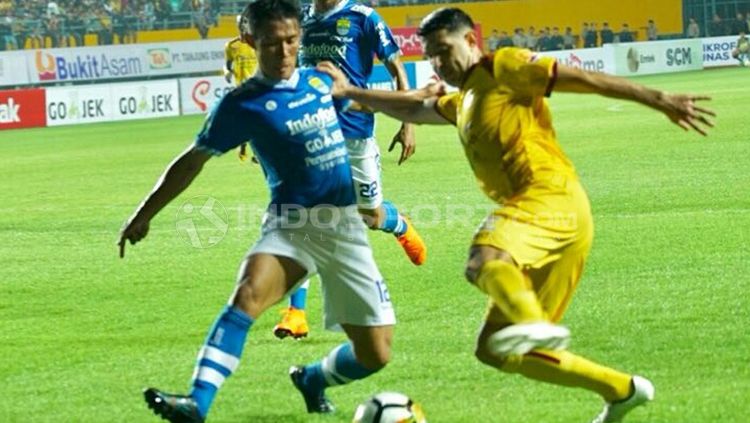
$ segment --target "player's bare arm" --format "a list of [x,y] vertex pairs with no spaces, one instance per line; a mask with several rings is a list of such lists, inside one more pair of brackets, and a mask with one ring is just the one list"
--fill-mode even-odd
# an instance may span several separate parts
[[365,90],[351,85],[346,77],[336,66],[329,62],[322,62],[316,67],[321,71],[331,76],[333,80],[332,93],[336,98],[348,98],[373,110],[381,112],[401,121],[420,124],[439,124],[447,125],[451,124],[434,109],[434,104],[437,98],[445,92],[443,84],[437,83],[430,84],[423,88],[406,91]]
[[[387,151],[391,152],[397,143],[402,145],[402,149],[398,164],[400,165],[413,155],[416,147],[416,143],[413,124],[403,123],[401,127],[393,139]],[[408,78],[404,67],[399,58],[394,58],[384,64],[389,73],[396,80],[396,87],[398,91],[409,91]]]
[[715,126],[710,118],[716,116],[712,110],[697,105],[698,101],[710,100],[709,96],[682,94],[672,94],[646,87],[623,78],[599,73],[590,72],[567,66],[558,65],[557,80],[554,87],[554,91],[561,92],[586,93],[594,93],[609,97],[634,101],[650,107],[662,112],[673,122],[687,131],[692,129],[704,136],[707,135],[707,128]]
[[211,156],[191,146],[173,161],[158,180],[153,190],[138,207],[134,213],[127,221],[121,231],[118,244],[121,258],[124,257],[126,240],[133,246],[148,234],[150,220],[170,202],[188,187],[201,170],[204,164]]

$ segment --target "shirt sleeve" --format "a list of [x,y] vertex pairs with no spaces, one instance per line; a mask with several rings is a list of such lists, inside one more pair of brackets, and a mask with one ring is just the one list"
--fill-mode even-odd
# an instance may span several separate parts
[[436,112],[452,124],[455,125],[457,124],[457,118],[459,98],[459,92],[455,92],[450,94],[444,95],[438,98],[434,105]]
[[533,97],[548,96],[552,93],[557,74],[557,63],[554,58],[541,56],[526,49],[514,48],[499,49],[495,54],[493,62],[493,73],[495,78],[501,86],[520,95]]
[[400,50],[390,29],[376,11],[372,10],[370,14],[366,16],[365,31],[366,36],[373,44],[375,54],[378,59],[383,62],[387,62],[392,60],[400,55]]
[[197,148],[210,154],[217,156],[225,153],[237,147],[243,143],[249,140],[249,134],[246,134],[244,129],[253,125],[241,124],[237,124],[240,122],[247,122],[246,117],[241,117],[241,110],[237,101],[232,98],[232,93],[230,92],[223,97],[210,112],[201,131],[197,135],[195,142]]

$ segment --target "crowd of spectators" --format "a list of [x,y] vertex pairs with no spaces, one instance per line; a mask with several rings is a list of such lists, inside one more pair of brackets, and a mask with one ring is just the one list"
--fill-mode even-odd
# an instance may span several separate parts
[[[705,32],[705,36],[715,36],[738,35],[742,33],[748,33],[748,29],[750,29],[750,11],[744,15],[741,13],[737,13],[734,19],[723,19],[717,14],[714,15],[711,21],[708,25]],[[701,36],[701,30],[695,19],[691,18],[687,30],[687,35],[692,38]]]
[[[584,22],[580,31],[576,35],[571,27],[566,27],[562,33],[559,27],[545,27],[537,30],[533,25],[526,30],[522,28],[516,28],[511,36],[505,31],[493,30],[487,40],[487,49],[491,52],[501,47],[512,46],[527,48],[536,51],[550,51],[572,49],[581,47],[586,48],[597,47],[607,43],[628,42],[636,41],[636,32],[631,29],[627,23],[623,24],[621,28],[616,31],[611,28],[607,22],[602,23],[601,30],[595,22]],[[654,40],[658,38],[658,29],[653,21],[649,20],[643,30],[649,40]]]
[[207,36],[208,28],[216,22],[216,15],[212,10],[218,10],[218,3],[207,0],[202,1],[198,0],[0,0],[0,50],[12,50],[26,48],[78,46],[84,45],[84,40],[87,34],[92,34],[96,44],[131,43],[137,42],[136,33],[141,30],[181,28],[195,26],[203,39]]

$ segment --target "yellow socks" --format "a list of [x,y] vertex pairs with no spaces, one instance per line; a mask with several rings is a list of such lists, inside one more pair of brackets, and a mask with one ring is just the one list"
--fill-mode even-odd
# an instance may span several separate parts
[[493,260],[485,263],[480,270],[476,283],[478,288],[492,298],[506,317],[514,323],[545,320],[544,314],[535,292],[533,290],[521,271],[513,264],[500,260]]
[[506,372],[517,373],[529,378],[558,385],[582,388],[598,393],[608,402],[618,401],[629,397],[632,377],[627,374],[608,368],[566,351],[533,350],[525,355],[508,357],[500,369]]

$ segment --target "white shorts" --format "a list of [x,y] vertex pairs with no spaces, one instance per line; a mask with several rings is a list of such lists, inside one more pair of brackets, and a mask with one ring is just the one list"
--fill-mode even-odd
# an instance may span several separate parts
[[358,207],[371,210],[378,208],[381,204],[383,200],[380,173],[381,168],[380,163],[380,151],[376,140],[372,137],[363,139],[347,139],[346,142],[356,193],[357,203]]
[[385,282],[376,265],[367,236],[367,229],[355,207],[341,208],[320,206],[312,209],[303,209],[283,215],[267,214],[263,223],[261,237],[251,249],[249,255],[264,253],[291,258],[307,270],[306,279],[316,274],[320,275],[324,305],[324,323],[327,330],[340,330],[340,323],[362,326],[382,326],[395,324],[395,315]]

